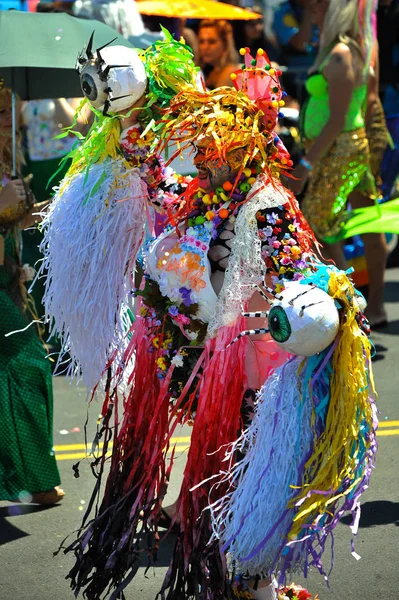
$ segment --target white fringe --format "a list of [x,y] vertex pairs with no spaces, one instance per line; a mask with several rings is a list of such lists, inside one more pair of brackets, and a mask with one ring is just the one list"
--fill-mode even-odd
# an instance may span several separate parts
[[[147,197],[147,189],[137,170],[127,169],[123,160],[109,160],[91,167],[85,181],[86,173],[81,173],[63,181],[43,221],[44,239],[40,247],[44,256],[39,276],[48,269],[44,300],[47,321],[52,322],[52,334],[56,333],[61,339],[63,348],[58,362],[61,363],[65,353],[69,352],[72,359],[68,372],[72,375],[77,375],[81,372],[84,384],[91,388],[98,382],[112,353],[117,349],[120,358],[126,343],[126,331],[130,324],[127,312],[135,261],[143,239],[145,218],[145,201]],[[92,192],[96,182],[99,188]]]
[[[303,370],[302,357],[298,357],[278,368],[261,389],[254,418],[250,426],[228,450],[225,461],[229,461],[229,469],[223,476],[223,482],[229,482],[230,488],[226,495],[210,506],[214,536],[224,543],[230,542],[228,550],[238,570],[253,576],[270,574],[276,566],[294,515],[294,510],[290,509],[271,535],[265,546],[257,551],[251,559],[247,558],[262,542],[281,518],[289,500],[298,493],[291,486],[301,484],[300,465],[312,447],[313,437],[311,425],[312,403],[308,397],[302,402],[300,391]],[[244,452],[244,458],[234,464],[237,451]]]

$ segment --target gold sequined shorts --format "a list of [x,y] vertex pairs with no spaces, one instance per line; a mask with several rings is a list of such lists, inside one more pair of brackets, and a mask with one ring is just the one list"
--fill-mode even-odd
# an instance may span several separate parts
[[[313,167],[304,199],[301,205],[302,211],[319,241],[337,235],[343,222],[343,216],[349,194],[361,183],[365,181],[364,175],[369,171],[370,156],[369,145],[364,128],[349,132],[341,132],[326,155]],[[314,141],[305,141],[305,150],[309,150]],[[373,187],[373,177],[369,182],[371,194]],[[367,192],[363,187],[362,191]]]

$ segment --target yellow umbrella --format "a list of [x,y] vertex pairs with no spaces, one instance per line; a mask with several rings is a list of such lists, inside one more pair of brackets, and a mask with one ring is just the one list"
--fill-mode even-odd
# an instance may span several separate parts
[[204,19],[209,18],[216,19],[239,20],[244,20],[261,19],[260,15],[238,7],[225,3],[212,0],[138,0],[136,5],[140,13],[144,15],[168,17],[171,18],[185,18]]

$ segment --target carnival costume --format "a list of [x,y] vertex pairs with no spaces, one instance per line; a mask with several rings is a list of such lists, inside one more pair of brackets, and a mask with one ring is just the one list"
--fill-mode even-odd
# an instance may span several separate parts
[[[359,493],[367,482],[375,448],[370,351],[365,322],[352,285],[346,274],[318,263],[313,253],[315,240],[292,194],[283,187],[278,177],[293,164],[274,130],[283,99],[277,73],[261,49],[254,60],[244,48],[245,65],[231,77],[236,88],[220,88],[208,93],[187,85],[173,97],[155,127],[159,151],[176,142],[179,152],[194,144],[199,175],[177,196],[168,198],[166,230],[144,248],[142,262],[145,276],[136,291],[138,302],[136,316],[120,355],[110,359],[101,422],[96,441],[104,440],[102,454],[93,462],[99,479],[78,537],[66,550],[75,552],[76,562],[69,575],[75,594],[83,589],[86,598],[119,597],[137,572],[144,552],[155,561],[159,537],[157,523],[174,461],[167,457],[175,427],[191,421],[194,427],[174,522],[179,531],[172,560],[160,594],[168,600],[233,598],[224,553],[220,551],[219,536],[244,571],[266,576],[279,567],[283,579],[287,570],[315,565],[321,570],[321,549],[340,516],[339,498],[356,513]],[[250,515],[253,511],[246,476],[253,474],[253,496],[264,482],[272,487],[277,499],[273,506],[264,505],[263,522],[256,521],[260,535],[266,526],[279,533],[250,551],[256,562],[248,563],[239,527],[229,527],[234,516],[246,526],[241,490]],[[254,424],[235,442],[242,427],[243,402],[254,395],[260,389]],[[94,519],[89,520],[91,509],[99,495],[112,435],[114,439],[107,485]],[[246,437],[255,445],[259,428],[263,476],[245,462],[257,457]],[[269,303],[268,326],[246,330],[246,318],[264,323]],[[291,465],[285,457],[291,433],[296,441]],[[234,467],[234,448],[246,451],[245,457]],[[83,205],[68,224],[72,231],[85,209]],[[226,478],[225,446],[233,473]],[[123,256],[119,261],[132,270],[134,264]],[[71,271],[67,286],[76,287]],[[290,544],[296,536],[299,545],[292,551]],[[251,371],[258,360],[257,378]],[[98,213],[100,223],[108,206]],[[53,288],[59,284],[53,269]],[[117,407],[123,397],[123,416]],[[289,358],[293,353],[310,358]],[[47,257],[51,271],[51,245]],[[93,270],[100,267],[93,258]]]
[[[0,213],[0,243],[4,241],[4,264],[0,264],[0,305],[1,309],[0,330],[0,500],[17,500],[28,501],[32,495],[51,490],[61,483],[52,446],[53,408],[52,381],[50,363],[46,357],[46,352],[33,325],[28,329],[32,316],[28,309],[29,304],[24,281],[29,278],[27,268],[23,268],[20,258],[21,248],[21,233],[18,228],[18,223],[31,208],[32,198],[27,189],[27,200],[14,207],[9,207]],[[9,163],[0,165],[0,190],[11,180],[11,155]],[[11,107],[11,94],[9,90],[0,90],[1,103]]]

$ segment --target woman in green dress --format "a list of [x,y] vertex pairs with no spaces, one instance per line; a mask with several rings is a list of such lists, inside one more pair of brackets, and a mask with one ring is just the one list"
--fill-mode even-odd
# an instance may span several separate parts
[[20,179],[12,181],[10,177],[11,171],[10,149],[11,143],[11,114],[10,91],[2,87],[0,82],[0,309],[1,313],[0,326],[0,500],[19,501],[51,505],[61,500],[65,493],[59,488],[60,478],[52,445],[53,402],[51,369],[43,346],[33,326],[29,327],[32,317],[28,309],[29,302],[24,285],[27,269],[23,268],[20,260],[21,250],[21,229],[35,223],[34,213],[39,209],[25,183]]

